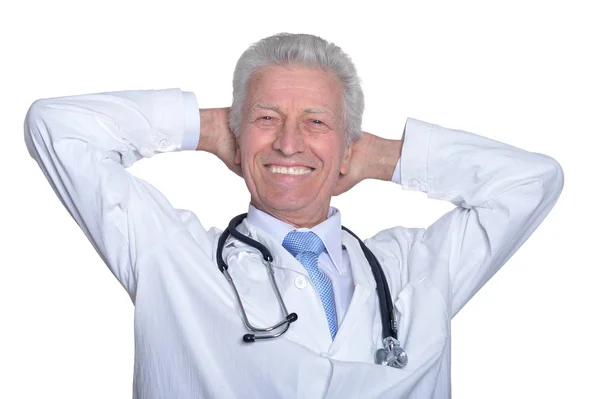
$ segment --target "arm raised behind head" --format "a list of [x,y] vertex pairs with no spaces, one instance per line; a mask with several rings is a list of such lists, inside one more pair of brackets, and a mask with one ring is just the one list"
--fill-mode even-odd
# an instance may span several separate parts
[[[160,153],[196,149],[199,127],[199,113],[195,95],[176,89],[100,93],[42,99],[34,102],[27,113],[24,125],[25,142],[31,156],[36,160],[54,191],[112,272],[134,300],[137,286],[138,265],[143,257],[172,234],[185,228],[178,212],[156,188],[147,182],[132,175],[125,169],[139,160]],[[212,248],[205,230],[198,232],[202,250],[210,255]]]
[[200,137],[197,148],[198,151],[205,151],[213,154],[223,161],[228,168],[239,176],[242,176],[241,166],[235,163],[235,158],[236,140],[228,125],[229,108],[216,108],[212,109],[200,109],[201,126],[200,131]]
[[349,190],[361,181],[369,178],[390,181],[392,180],[392,176],[402,152],[403,144],[403,140],[389,140],[363,131],[362,137],[352,144],[352,149],[350,165],[346,174],[340,174],[338,181],[334,189],[333,195],[339,195]]

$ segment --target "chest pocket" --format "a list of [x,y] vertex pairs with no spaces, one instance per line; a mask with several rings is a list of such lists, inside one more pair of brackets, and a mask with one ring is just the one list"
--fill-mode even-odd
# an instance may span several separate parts
[[411,370],[425,369],[439,358],[448,340],[450,324],[446,303],[436,288],[426,279],[419,279],[406,285],[398,295],[394,304],[399,323],[398,336],[400,342],[408,356],[408,363],[405,369]]

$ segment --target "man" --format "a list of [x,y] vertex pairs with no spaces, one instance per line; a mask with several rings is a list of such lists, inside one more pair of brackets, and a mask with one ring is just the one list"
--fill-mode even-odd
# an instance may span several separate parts
[[[135,303],[135,349],[134,398],[336,397],[450,398],[450,319],[515,252],[548,214],[560,194],[564,180],[560,166],[548,156],[529,152],[467,132],[447,129],[409,118],[401,140],[387,140],[361,131],[363,96],[353,63],[339,48],[315,36],[279,34],[262,40],[242,54],[235,71],[232,109],[197,110],[195,96],[178,89],[105,93],[37,100],[26,116],[25,141],[59,197]],[[237,228],[237,232],[263,245],[272,255],[274,291],[260,251],[229,235],[218,252],[221,229],[205,229],[192,212],[174,209],[152,185],[129,174],[125,168],[144,157],[163,152],[193,149],[213,152],[232,170],[243,177],[252,197],[247,216]],[[426,229],[390,228],[365,241],[383,270],[385,285],[372,272],[367,253],[353,235],[341,229],[341,213],[330,205],[330,198],[369,178],[395,181],[406,189],[426,192],[429,198],[449,200],[457,207]],[[375,363],[384,335],[378,291],[384,286],[389,289],[399,343],[406,356],[402,369]],[[243,318],[260,329],[279,323],[290,312],[299,317],[271,332],[278,338],[264,339],[264,333],[256,333],[252,344],[241,339],[249,332]],[[240,299],[217,264],[223,259]],[[286,307],[283,315],[277,291]]]

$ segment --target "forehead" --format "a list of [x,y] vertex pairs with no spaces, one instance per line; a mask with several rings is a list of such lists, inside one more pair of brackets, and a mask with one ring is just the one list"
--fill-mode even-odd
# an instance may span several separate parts
[[340,111],[342,95],[341,84],[334,72],[317,69],[294,67],[269,66],[261,68],[253,74],[249,83],[248,99],[253,108],[257,104],[270,104],[281,108],[298,107],[303,108],[328,109],[332,111]]

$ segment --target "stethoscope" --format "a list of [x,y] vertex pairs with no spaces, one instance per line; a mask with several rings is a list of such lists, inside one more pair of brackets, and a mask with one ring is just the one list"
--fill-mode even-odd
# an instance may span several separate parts
[[[282,298],[274,276],[274,269],[272,264],[273,258],[269,250],[262,244],[240,233],[236,228],[248,214],[244,213],[233,218],[226,229],[219,238],[217,249],[217,265],[231,286],[242,312],[243,322],[251,332],[243,336],[243,342],[247,343],[279,337],[287,331],[292,323],[298,320],[298,316],[295,312],[289,313]],[[252,325],[247,316],[238,291],[228,270],[228,266],[223,259],[223,250],[225,242],[230,234],[235,238],[260,251],[264,259],[264,263],[267,268],[270,281],[276,295],[279,305],[285,316],[282,321],[270,327],[264,328],[259,328]],[[352,235],[359,243],[371,267],[376,284],[376,288],[379,301],[382,321],[383,348],[377,350],[375,356],[375,363],[397,368],[403,368],[407,363],[407,355],[397,338],[397,326],[390,291],[382,268],[375,256],[359,238],[348,229],[342,226],[342,229]]]

